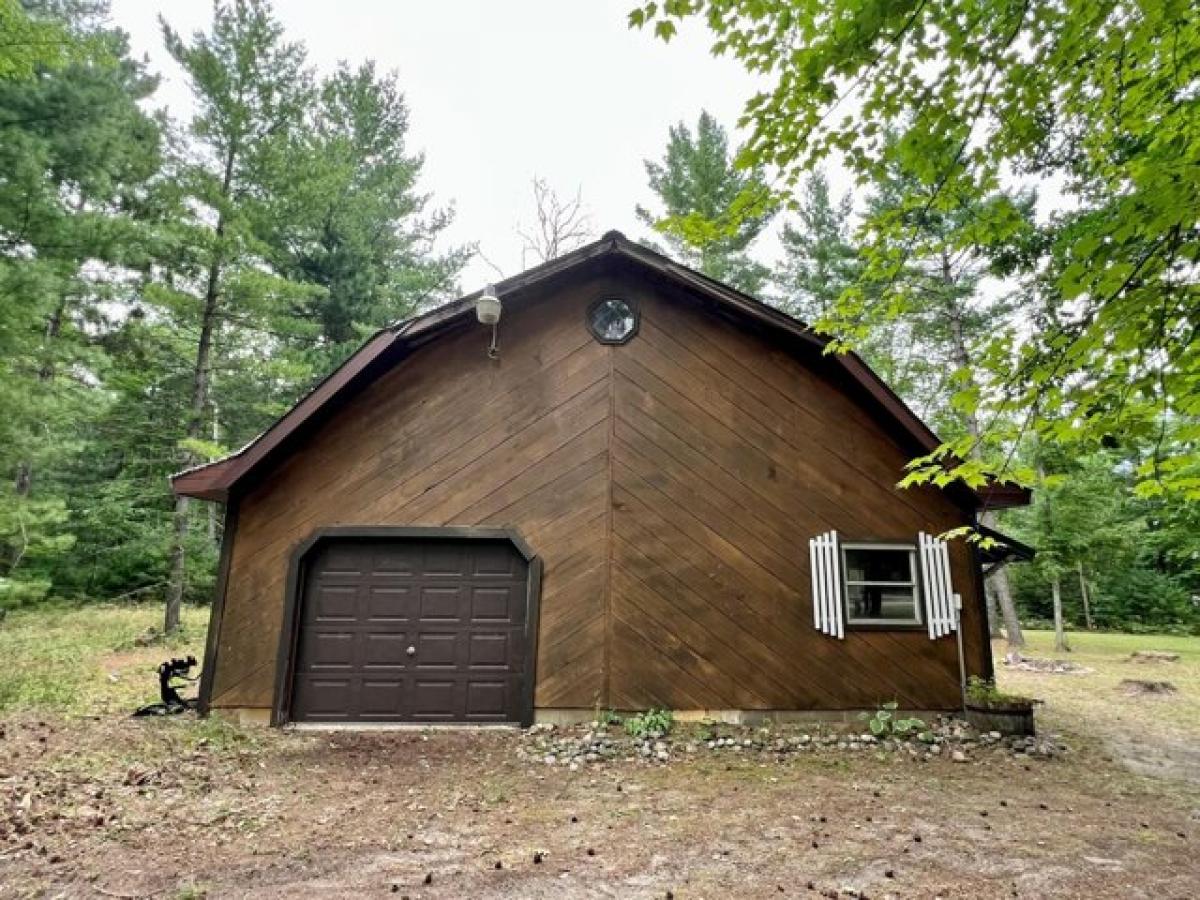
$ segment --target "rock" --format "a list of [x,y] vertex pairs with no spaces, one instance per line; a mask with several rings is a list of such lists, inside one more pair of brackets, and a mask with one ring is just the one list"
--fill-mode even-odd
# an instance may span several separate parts
[[950,758],[955,762],[960,763],[965,763],[969,761],[967,755],[961,750],[954,750]]
[[1092,671],[1081,665],[1066,660],[1026,657],[1011,653],[1004,661],[1005,665],[1018,670],[1054,674],[1083,674]]

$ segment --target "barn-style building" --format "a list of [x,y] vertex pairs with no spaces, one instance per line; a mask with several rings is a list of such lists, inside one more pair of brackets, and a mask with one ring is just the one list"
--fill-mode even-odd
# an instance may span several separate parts
[[[963,541],[940,542],[936,535],[976,522],[978,511],[1028,503],[1028,492],[1014,486],[896,489],[907,461],[939,444],[936,436],[854,354],[826,354],[823,339],[781,312],[610,232],[597,242],[500,283],[485,299],[476,293],[381,331],[254,442],[234,455],[173,477],[176,493],[227,504],[227,523],[201,687],[202,709],[282,723],[523,723],[608,709],[668,708],[717,716],[864,709],[892,699],[911,709],[950,709],[960,705],[959,633],[968,674],[991,674],[979,552]],[[486,307],[499,306],[499,325],[480,324]]]

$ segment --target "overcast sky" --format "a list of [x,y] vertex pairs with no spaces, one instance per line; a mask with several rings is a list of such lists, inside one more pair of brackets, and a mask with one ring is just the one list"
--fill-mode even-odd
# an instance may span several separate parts
[[[422,184],[438,204],[454,203],[456,219],[447,236],[451,243],[477,242],[482,252],[509,276],[522,269],[518,223],[533,221],[531,178],[539,174],[564,196],[580,188],[597,234],[614,227],[632,237],[642,233],[634,218],[634,205],[651,201],[642,160],[662,156],[669,125],[682,119],[693,124],[704,107],[731,128],[755,83],[734,60],[709,55],[707,33],[693,26],[667,45],[625,25],[633,0],[562,0],[391,2],[377,0],[275,0],[276,11],[291,38],[306,43],[312,63],[324,73],[341,61],[375,59],[382,68],[397,70],[411,111],[410,148],[427,154]],[[145,54],[163,79],[157,102],[182,121],[190,114],[189,92],[179,72],[162,48],[159,14],[183,34],[207,27],[212,12],[208,0],[111,0],[114,23],[129,32],[135,56]],[[486,262],[475,258],[463,274],[462,288],[470,290],[497,276]],[[778,248],[769,236],[757,252],[768,262]]]

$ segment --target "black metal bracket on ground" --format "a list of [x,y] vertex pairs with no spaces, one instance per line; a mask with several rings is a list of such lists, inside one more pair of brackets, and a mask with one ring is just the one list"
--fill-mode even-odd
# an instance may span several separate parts
[[157,668],[160,691],[160,702],[149,704],[140,708],[133,713],[134,717],[158,716],[179,714],[196,707],[197,698],[185,698],[180,695],[179,688],[183,686],[174,684],[175,679],[185,682],[196,682],[200,676],[191,676],[190,672],[197,664],[195,657],[190,655],[185,658],[174,658],[163,663]]

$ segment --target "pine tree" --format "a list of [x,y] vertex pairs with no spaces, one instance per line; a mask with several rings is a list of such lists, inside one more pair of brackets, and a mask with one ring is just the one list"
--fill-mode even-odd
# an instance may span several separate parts
[[0,403],[6,414],[0,421],[0,468],[11,474],[10,489],[0,493],[0,573],[10,600],[34,597],[50,588],[53,558],[74,543],[63,477],[107,397],[100,388],[107,362],[99,342],[113,325],[137,268],[144,265],[148,185],[160,166],[160,125],[139,107],[157,85],[129,55],[125,35],[104,27],[102,3],[39,5],[37,22],[74,43],[70,54],[30,78],[0,80],[0,218]]
[[410,114],[394,73],[379,75],[373,62],[352,69],[344,64],[323,81],[305,126],[279,156],[280,211],[264,231],[276,268],[289,279],[320,288],[303,298],[294,312],[313,326],[307,334],[299,334],[293,343],[310,349],[305,357],[316,375],[323,375],[353,350],[372,331],[410,315],[419,305],[453,294],[457,275],[470,254],[463,249],[435,252],[434,243],[452,219],[452,210],[430,208],[430,196],[418,192],[417,184],[424,162],[422,155],[409,153],[406,143]]
[[758,170],[741,170],[735,164],[724,128],[708,113],[702,111],[694,133],[682,122],[670,128],[666,152],[661,162],[645,161],[650,187],[662,205],[662,213],[653,213],[640,205],[636,207],[637,218],[663,236],[671,254],[709,276],[751,294],[758,294],[769,280],[769,269],[751,259],[746,250],[771,221],[775,212],[771,192]]
[[775,278],[780,295],[780,306],[790,314],[806,322],[817,322],[826,316],[842,292],[860,279],[863,265],[851,234],[852,197],[848,192],[835,203],[831,197],[828,178],[819,170],[805,180],[795,208],[796,224],[785,223],[780,234],[784,258]]
[[[188,76],[199,109],[188,130],[193,143],[186,157],[178,161],[178,180],[187,192],[187,208],[200,210],[178,233],[178,256],[159,299],[194,321],[196,338],[190,378],[190,398],[181,437],[182,461],[187,466],[214,452],[205,416],[211,416],[213,363],[232,348],[224,342],[239,329],[253,330],[267,322],[273,312],[302,295],[263,264],[262,228],[277,211],[273,205],[283,172],[278,160],[301,126],[305,112],[315,97],[303,47],[284,41],[282,28],[263,0],[236,0],[216,5],[210,33],[196,33],[188,43],[163,22],[166,47]],[[169,632],[178,627],[180,607],[186,586],[186,553],[190,524],[188,499],[176,498],[165,628]]]

